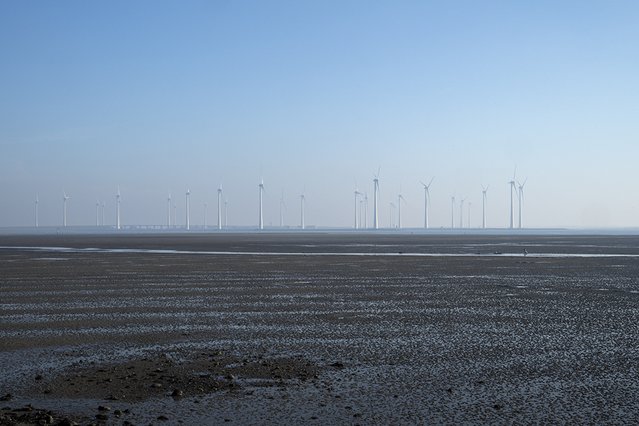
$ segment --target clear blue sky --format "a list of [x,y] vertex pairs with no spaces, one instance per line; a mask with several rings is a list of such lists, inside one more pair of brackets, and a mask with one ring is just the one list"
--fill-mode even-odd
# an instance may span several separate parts
[[60,225],[63,190],[70,194],[69,223],[93,224],[96,198],[107,203],[107,221],[113,223],[114,195],[120,185],[123,223],[164,223],[167,192],[172,191],[182,222],[184,191],[192,189],[192,223],[202,223],[203,203],[209,203],[209,223],[215,222],[215,190],[221,181],[229,201],[229,224],[257,224],[257,184],[262,175],[266,186],[265,223],[279,223],[278,203],[283,190],[287,205],[286,223],[299,224],[299,193],[306,188],[308,225],[349,226],[352,222],[352,195],[355,185],[372,196],[372,175],[381,165],[381,223],[388,225],[389,205],[401,189],[407,201],[402,213],[405,226],[422,226],[423,194],[419,181],[433,176],[431,222],[434,227],[450,225],[450,196],[465,197],[472,203],[472,224],[480,223],[481,184],[489,185],[489,226],[508,225],[508,182],[516,165],[519,179],[527,178],[524,215],[527,226],[639,226],[639,2],[631,1],[314,1],[190,1],[37,2],[0,1],[0,226],[32,225],[34,195],[39,194],[41,225]]

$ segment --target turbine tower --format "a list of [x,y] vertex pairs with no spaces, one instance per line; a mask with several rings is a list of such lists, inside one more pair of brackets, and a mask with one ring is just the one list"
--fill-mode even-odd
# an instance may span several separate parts
[[218,206],[218,210],[217,214],[218,214],[217,220],[217,224],[218,230],[222,230],[222,206],[221,208],[222,202],[222,195],[223,189],[222,191],[222,186],[221,183],[217,190],[218,199],[217,200]]
[[305,196],[303,192],[300,197],[301,201],[301,223],[300,227],[303,231],[305,228]]
[[261,181],[258,186],[259,190],[259,216],[258,229],[262,230],[263,228],[263,196],[264,188],[263,179],[261,179]]
[[100,203],[98,199],[96,202],[96,227],[99,227],[100,225],[99,217],[100,211]]
[[522,184],[518,182],[518,225],[519,229],[522,229],[522,210],[523,194],[523,190],[525,185],[527,181],[527,179],[525,179],[523,184]]
[[170,228],[171,226],[171,204],[172,206],[171,197],[171,193],[169,192],[167,200],[167,228]]
[[484,188],[482,184],[482,228],[486,230],[486,208],[487,194],[488,186]]
[[391,228],[391,230],[394,226],[394,214],[395,204],[392,202],[389,203],[390,208],[389,223],[389,228]]
[[282,194],[280,199],[279,208],[280,217],[279,224],[280,228],[283,228],[284,226],[284,210],[286,207],[286,205],[284,199],[284,191],[282,191]]
[[401,217],[401,205],[403,201],[405,204],[405,200],[402,194],[401,195],[401,190],[400,188],[400,193],[398,196],[398,205],[397,203],[398,209],[398,229],[400,229],[402,228]]
[[34,205],[35,211],[35,218],[34,216],[35,223],[35,227],[38,228],[39,226],[39,213],[38,209],[39,205],[39,199],[37,194],[36,193],[35,203],[35,207]]
[[105,202],[102,202],[101,207],[101,222],[104,227],[105,224]]
[[354,192],[354,229],[358,229],[359,228],[358,217],[358,197],[363,194],[362,193],[358,191],[357,187]]
[[512,229],[514,228],[514,200],[515,182],[516,168],[512,178],[513,179],[507,183],[510,185],[510,217],[509,228]]
[[367,223],[368,217],[367,218],[368,211],[368,197],[366,192],[364,195],[364,228],[367,229],[368,227],[368,221]]
[[121,229],[120,214],[120,200],[121,196],[119,186],[118,187],[116,197],[116,229]]
[[373,227],[374,229],[378,229],[379,225],[378,218],[378,209],[379,187],[379,173],[380,169],[378,167],[378,171],[373,180],[374,186],[374,195],[373,218]]
[[225,199],[224,204],[224,228],[227,228],[228,224],[228,200]]
[[460,229],[463,228],[463,213],[465,198],[463,199],[461,199],[460,204],[460,226],[459,224]]
[[433,177],[428,184],[424,184],[426,183],[420,181],[424,188],[425,211],[424,222],[424,228],[427,229],[429,228],[429,210],[430,198],[429,189],[434,177]]
[[70,198],[71,197],[67,196],[66,192],[63,191],[63,227],[66,227],[67,225],[67,202]]
[[187,189],[186,194],[186,229],[187,231],[190,230],[190,191],[191,190]]
[[454,222],[455,204],[455,196],[452,196],[451,199],[451,229],[454,229]]

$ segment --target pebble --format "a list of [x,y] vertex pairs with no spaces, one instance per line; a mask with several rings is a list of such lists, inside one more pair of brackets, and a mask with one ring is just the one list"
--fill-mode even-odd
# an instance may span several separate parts
[[107,406],[100,405],[99,407],[98,405],[98,411],[104,412],[112,410],[111,409],[111,408]]
[[158,383],[154,383],[149,387],[154,388],[161,388],[162,386],[162,384]]
[[101,414],[96,414],[95,417],[98,420],[102,420],[104,421],[109,419],[108,415],[99,413]]
[[167,416],[163,415],[161,415],[157,417],[157,420],[164,421],[165,421],[169,420]]
[[171,396],[175,398],[176,397],[182,397],[183,395],[183,391],[179,389],[174,389],[171,394]]

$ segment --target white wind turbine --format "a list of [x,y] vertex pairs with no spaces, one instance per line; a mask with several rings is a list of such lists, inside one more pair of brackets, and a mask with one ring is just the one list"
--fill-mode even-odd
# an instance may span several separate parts
[[39,206],[39,198],[37,194],[36,193],[35,204],[34,208],[35,210],[35,227],[38,228],[39,226],[39,210],[38,212]]
[[224,228],[227,228],[228,224],[228,201],[229,200],[225,199],[224,204]]
[[300,227],[303,231],[305,228],[305,195],[303,191],[300,196],[301,210]]
[[389,223],[389,228],[391,228],[391,230],[394,226],[394,212],[396,205],[392,202],[389,203],[390,208]]
[[261,231],[263,228],[263,197],[264,187],[263,180],[262,178],[258,186],[259,190],[259,218],[258,227]]
[[374,176],[373,182],[374,184],[374,195],[373,218],[373,228],[378,230],[379,226],[378,208],[379,188],[379,176],[380,168],[378,168],[378,172]]
[[190,230],[190,191],[191,190],[187,189],[186,194],[186,230]]
[[364,228],[367,229],[368,227],[368,221],[367,223],[368,217],[367,218],[368,211],[368,197],[366,192],[364,195]]
[[403,201],[405,204],[405,200],[402,194],[401,193],[401,189],[400,187],[400,192],[398,196],[398,204],[397,202],[398,210],[398,226],[397,224],[398,229],[401,229],[402,228],[401,217],[401,205]]
[[279,224],[280,228],[284,228],[284,211],[286,207],[286,205],[284,199],[284,191],[282,191],[282,194],[280,199],[279,208],[280,217]]
[[464,210],[463,212],[465,199],[464,197],[460,202],[460,226],[459,224],[460,229],[463,228],[463,220]]
[[67,225],[67,202],[70,198],[71,197],[67,196],[66,192],[63,191],[63,227],[66,227]]
[[171,226],[171,209],[172,205],[171,198],[171,193],[169,192],[167,200],[167,228],[170,228]]
[[102,202],[101,207],[101,221],[103,227],[105,224],[105,202]]
[[484,188],[482,184],[482,228],[486,230],[486,210],[487,194],[488,186]]
[[454,229],[454,223],[455,205],[455,196],[452,196],[451,199],[451,229]]
[[223,195],[222,185],[220,184],[217,190],[217,196],[218,194],[217,201],[217,205],[218,209],[217,216],[218,214],[217,221],[218,230],[222,230],[222,193]]
[[116,229],[121,229],[120,214],[120,201],[121,197],[119,185],[118,187],[116,197]]
[[522,227],[522,213],[523,191],[524,187],[527,181],[527,177],[522,184],[518,182],[518,226],[520,230]]
[[354,229],[358,229],[359,228],[358,217],[358,196],[363,195],[362,193],[358,191],[357,186],[354,192]]
[[514,197],[515,185],[516,167],[515,169],[512,180],[507,183],[510,185],[510,217],[509,228],[512,229],[514,228]]
[[99,227],[100,225],[99,217],[100,213],[100,204],[99,200],[96,200],[96,227]]
[[424,220],[424,228],[427,229],[429,228],[429,210],[430,198],[429,189],[434,177],[432,177],[428,184],[424,184],[426,183],[420,181],[424,188],[424,194],[425,206],[424,215],[425,213]]

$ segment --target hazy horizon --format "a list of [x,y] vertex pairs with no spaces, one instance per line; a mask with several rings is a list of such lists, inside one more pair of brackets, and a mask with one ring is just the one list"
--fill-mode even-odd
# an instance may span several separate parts
[[[201,226],[206,202],[209,227],[217,222],[217,187],[222,184],[231,226],[258,226],[258,183],[264,178],[264,223],[278,226],[280,197],[286,199],[285,226],[300,225],[300,194],[305,191],[307,226],[352,227],[355,187],[369,195],[368,226],[372,226],[373,176],[380,169],[380,227],[389,227],[390,202],[396,203],[400,190],[407,203],[402,206],[402,226],[416,228],[424,226],[424,192],[420,181],[434,180],[431,187],[430,227],[451,227],[451,195],[472,203],[471,227],[481,226],[482,185],[489,185],[487,226],[500,229],[509,226],[509,182],[516,166],[518,181],[528,179],[524,191],[523,227],[618,228],[639,226],[637,100],[639,93],[639,59],[637,55],[639,4],[632,2],[454,2],[241,2],[95,2],[66,1],[53,3],[7,2],[0,4],[0,34],[3,63],[0,74],[0,227],[33,226],[35,196],[39,198],[39,225],[61,226],[63,191],[69,194],[68,225],[94,225],[96,201],[105,202],[105,225],[115,224],[115,194],[120,187],[122,225],[166,224],[166,198],[171,192],[179,225],[185,222],[185,191],[191,190],[191,224]],[[455,227],[459,227],[459,202],[455,210]]]

